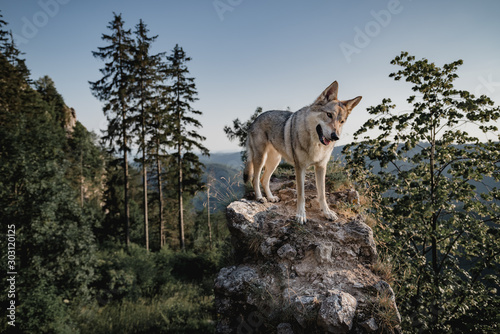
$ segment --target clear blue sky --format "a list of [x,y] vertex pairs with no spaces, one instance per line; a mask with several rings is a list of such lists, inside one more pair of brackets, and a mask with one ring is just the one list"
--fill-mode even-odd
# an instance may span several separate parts
[[201,134],[208,137],[204,145],[214,152],[239,150],[236,144],[228,141],[222,129],[237,117],[246,120],[259,105],[265,110],[290,108],[293,112],[310,103],[335,79],[340,83],[339,98],[346,99],[361,95],[363,99],[346,124],[340,143],[346,145],[352,138],[352,134],[368,117],[367,108],[388,97],[397,102],[403,101],[412,93],[409,85],[387,77],[396,67],[388,63],[404,49],[420,59],[425,57],[439,65],[463,58],[464,63],[459,72],[458,88],[490,96],[496,103],[500,104],[500,1],[426,0],[307,0],[183,0],[157,1],[105,0],[0,0],[0,9],[14,34],[32,72],[33,79],[46,75],[52,77],[68,105],[75,108],[79,120],[89,129],[98,132],[107,126],[100,104],[91,94],[88,82],[100,79],[101,62],[93,58],[91,52],[104,44],[101,38],[114,12],[121,13],[128,27],[133,28],[142,18],[153,34],[159,34],[154,51],[169,51],[178,43],[193,59],[189,67],[197,85],[199,101],[193,107],[203,112]]

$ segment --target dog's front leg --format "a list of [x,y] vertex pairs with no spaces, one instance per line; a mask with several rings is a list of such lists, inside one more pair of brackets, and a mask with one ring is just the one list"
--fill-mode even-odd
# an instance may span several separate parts
[[306,169],[297,165],[296,163],[295,170],[296,178],[297,200],[297,211],[296,218],[298,223],[303,224],[307,221],[306,217],[305,204],[305,196],[304,189],[305,177],[305,173]]
[[339,218],[334,211],[330,210],[326,201],[325,186],[326,166],[322,165],[316,165],[315,168],[316,184],[318,196],[319,204],[322,211],[325,217],[330,220],[335,220]]

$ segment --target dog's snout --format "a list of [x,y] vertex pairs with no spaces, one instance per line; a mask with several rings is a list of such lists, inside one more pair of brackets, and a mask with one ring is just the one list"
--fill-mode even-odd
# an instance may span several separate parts
[[336,133],[337,132],[332,132],[331,137],[332,140],[337,141],[339,140],[339,138]]

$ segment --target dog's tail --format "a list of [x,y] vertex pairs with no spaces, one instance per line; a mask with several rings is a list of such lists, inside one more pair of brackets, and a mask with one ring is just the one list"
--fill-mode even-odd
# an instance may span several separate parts
[[250,140],[251,139],[247,138],[246,153],[246,162],[243,175],[244,182],[247,183],[248,181],[253,182],[254,170],[252,161],[253,157],[253,151],[249,142]]

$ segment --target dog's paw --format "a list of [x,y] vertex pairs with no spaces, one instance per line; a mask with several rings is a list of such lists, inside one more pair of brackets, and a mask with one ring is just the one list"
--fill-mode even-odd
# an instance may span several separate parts
[[267,201],[265,197],[259,197],[261,198],[256,198],[256,202],[257,201],[261,203],[266,203]]
[[275,203],[280,201],[280,198],[276,196],[272,196],[267,198],[269,202]]
[[298,212],[296,216],[296,220],[299,224],[303,224],[307,222],[306,216],[305,212],[302,213]]
[[338,215],[333,211],[329,209],[324,211],[322,212],[324,212],[324,216],[329,220],[330,220],[334,221],[338,219]]

